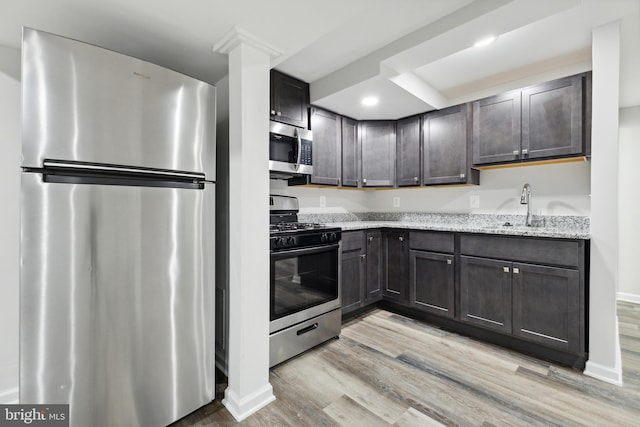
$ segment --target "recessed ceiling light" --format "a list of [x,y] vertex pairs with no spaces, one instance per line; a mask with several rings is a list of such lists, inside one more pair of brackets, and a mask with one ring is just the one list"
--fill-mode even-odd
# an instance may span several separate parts
[[490,36],[477,41],[474,45],[474,47],[482,47],[487,46],[491,44],[496,41],[497,37],[498,36]]
[[363,105],[368,107],[377,105],[379,101],[377,97],[373,96],[370,96],[363,98],[361,102],[362,104]]

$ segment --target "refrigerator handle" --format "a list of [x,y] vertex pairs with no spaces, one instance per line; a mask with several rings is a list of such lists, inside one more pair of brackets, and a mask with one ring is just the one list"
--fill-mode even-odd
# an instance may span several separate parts
[[141,168],[94,163],[82,162],[73,162],[49,159],[43,161],[43,168],[49,169],[63,170],[77,172],[87,171],[96,172],[105,172],[123,174],[135,174],[141,176],[147,176],[157,178],[178,178],[197,181],[201,181],[205,179],[204,173],[165,170],[145,168]]

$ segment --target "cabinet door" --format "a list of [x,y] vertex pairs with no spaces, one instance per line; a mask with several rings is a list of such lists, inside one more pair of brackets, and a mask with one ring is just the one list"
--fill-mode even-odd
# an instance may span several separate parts
[[467,178],[468,128],[467,104],[464,104],[427,114],[423,118],[424,164],[424,176],[423,181],[424,185],[438,184],[465,183]]
[[420,152],[421,148],[420,137],[420,117],[416,116],[398,121],[397,126],[397,143],[396,152],[397,158],[396,162],[397,172],[397,186],[415,186],[420,185],[421,167],[421,156]]
[[395,145],[396,141],[395,130],[395,122],[391,121],[375,121],[371,122],[362,122],[360,130],[361,146],[362,185],[366,187],[385,186],[393,186],[395,182]]
[[584,324],[582,324],[580,275],[577,270],[513,263],[513,334],[524,339],[566,351],[577,353],[584,352],[584,346],[581,339],[584,334]]
[[512,162],[520,159],[521,141],[521,91],[514,91],[476,101],[472,103],[473,117],[472,131],[473,159],[473,165],[504,162]]
[[494,330],[510,334],[512,330],[512,300],[511,277],[511,262],[472,257],[461,256],[460,277],[460,320]]
[[342,314],[345,314],[363,306],[364,300],[364,294],[366,273],[365,269],[366,263],[366,254],[361,250],[343,252],[342,257],[342,268],[341,272],[342,276],[341,283],[342,288],[341,295]]
[[385,297],[398,302],[408,303],[409,259],[409,249],[408,232],[385,232],[384,241],[385,246],[384,251],[386,261],[385,268],[386,276],[384,292]]
[[344,117],[342,119],[342,186],[358,187],[359,179],[358,175],[360,168],[359,169],[358,129],[358,125],[357,121]]
[[411,250],[410,255],[410,296],[411,306],[417,309],[450,318],[454,317],[455,296],[454,273],[454,256],[452,255]]
[[365,302],[371,302],[380,298],[382,294],[382,282],[383,278],[382,267],[382,236],[380,231],[371,231],[366,233],[366,273]]
[[522,159],[534,159],[579,154],[583,152],[583,129],[582,74],[553,81],[527,88],[522,91]]
[[314,107],[311,110],[311,129],[313,133],[313,147],[312,151],[313,161],[313,173],[311,177],[311,183],[318,184],[334,185],[336,186],[340,184],[340,168],[341,122],[340,116]]
[[271,102],[270,115],[272,120],[304,128],[308,128],[309,88],[309,84],[279,72],[275,70],[271,70]]

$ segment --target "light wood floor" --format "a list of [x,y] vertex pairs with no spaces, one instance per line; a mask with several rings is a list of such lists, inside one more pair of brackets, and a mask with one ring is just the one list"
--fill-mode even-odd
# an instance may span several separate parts
[[343,326],[340,340],[333,340],[272,369],[270,378],[277,400],[240,423],[236,422],[218,400],[176,423],[174,427],[195,426],[383,426],[556,426],[640,426],[640,305],[619,302],[618,309],[623,361],[624,387],[617,387],[585,376],[580,372],[551,364],[507,350],[444,331],[407,318],[377,309],[352,320]]

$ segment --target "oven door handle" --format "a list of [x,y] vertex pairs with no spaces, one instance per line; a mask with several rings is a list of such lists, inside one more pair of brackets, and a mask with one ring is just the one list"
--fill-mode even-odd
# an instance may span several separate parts
[[327,252],[335,250],[339,248],[339,244],[334,244],[310,247],[304,248],[297,248],[289,249],[273,252],[271,252],[271,257],[276,258],[286,258],[292,255],[298,256],[305,255],[310,255],[318,253]]

